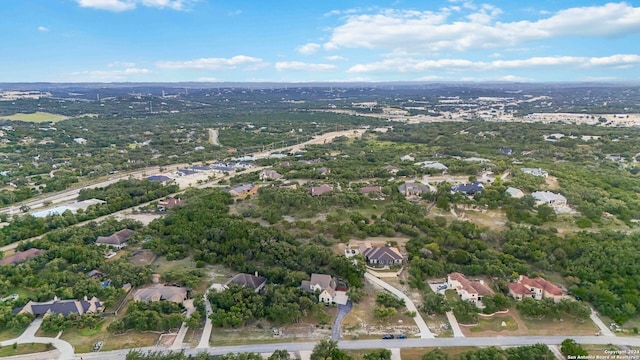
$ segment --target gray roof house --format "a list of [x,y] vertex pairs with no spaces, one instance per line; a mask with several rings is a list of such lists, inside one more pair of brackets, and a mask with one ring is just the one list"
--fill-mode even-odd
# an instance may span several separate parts
[[261,276],[258,276],[257,271],[254,275],[244,273],[240,273],[236,275],[225,284],[225,286],[236,285],[249,288],[253,290],[257,293],[263,289],[266,284],[267,279]]
[[508,187],[505,191],[505,193],[514,198],[521,198],[525,196],[524,192],[521,190],[516,188],[510,187]]
[[133,296],[134,301],[148,302],[165,301],[169,301],[179,303],[181,303],[188,298],[188,292],[187,288],[179,286],[171,286],[163,284],[156,284],[150,287],[138,289]]
[[545,203],[550,206],[557,206],[566,205],[567,199],[562,195],[547,191],[536,191],[531,194],[539,205]]
[[408,182],[398,186],[398,191],[406,197],[419,196],[424,192],[430,191],[429,187],[425,185],[413,182]]
[[111,235],[106,237],[102,236],[96,240],[96,245],[106,245],[115,248],[120,249],[126,246],[130,237],[134,234],[134,231],[129,229],[123,229]]
[[95,297],[89,299],[86,297],[80,300],[61,300],[54,296],[54,299],[46,302],[38,302],[30,301],[18,311],[19,314],[24,313],[32,314],[37,316],[41,315],[46,316],[53,314],[67,316],[73,313],[81,315],[88,313],[96,313],[103,310],[103,306],[99,299]]

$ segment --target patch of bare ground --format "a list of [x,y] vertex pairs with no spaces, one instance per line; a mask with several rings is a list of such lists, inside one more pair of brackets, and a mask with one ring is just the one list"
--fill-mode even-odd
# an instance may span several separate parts
[[141,266],[150,265],[153,260],[155,257],[155,255],[151,250],[147,249],[138,249],[134,251],[133,252],[131,258],[130,256],[129,262],[135,265]]
[[550,176],[549,175],[546,179],[546,189],[549,190],[557,190],[560,188],[559,183],[556,177]]
[[419,330],[412,318],[404,314],[404,309],[400,310],[397,315],[391,317],[383,320],[379,319],[374,316],[373,310],[377,305],[375,301],[379,290],[375,288],[369,283],[365,283],[364,291],[365,295],[359,303],[354,304],[352,310],[345,318],[342,323],[342,336],[346,339],[355,339],[378,338],[384,334],[390,333],[395,334],[403,333],[411,336],[419,332]]
[[[304,319],[299,323],[280,326],[274,326],[265,320],[252,325],[235,329],[225,329],[215,328],[213,329],[210,342],[212,346],[222,346],[237,345],[255,343],[270,343],[308,341],[316,341],[329,338],[331,335],[331,325],[319,325],[311,320]],[[335,315],[331,317],[333,321]]]

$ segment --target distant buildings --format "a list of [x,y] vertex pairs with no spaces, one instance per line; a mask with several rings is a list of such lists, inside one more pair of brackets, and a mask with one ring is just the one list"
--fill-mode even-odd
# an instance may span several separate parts
[[264,169],[266,170],[262,170],[259,174],[259,178],[261,181],[274,180],[278,180],[282,178],[283,176],[277,172],[273,170],[269,169]]
[[406,197],[408,198],[413,197],[420,197],[422,193],[430,191],[430,188],[426,185],[418,183],[412,182],[408,182],[398,186],[398,191]]
[[536,191],[531,194],[535,199],[537,204],[546,204],[550,206],[563,206],[567,204],[567,199],[562,195],[558,194],[548,191]]
[[440,170],[444,172],[448,170],[447,166],[439,162],[435,161],[425,161],[421,162],[418,162],[413,165],[420,166],[424,168]]
[[516,198],[521,198],[525,196],[524,192],[521,190],[516,188],[510,187],[508,187],[505,192],[507,194],[511,197]]
[[458,192],[467,195],[471,196],[481,192],[484,190],[484,185],[477,181],[473,181],[475,182],[469,183],[456,185],[451,188],[451,192],[454,193]]
[[319,186],[314,186],[310,188],[310,194],[313,196],[320,196],[333,191],[333,187],[327,184],[323,184]]
[[253,195],[257,192],[259,187],[256,185],[249,183],[250,184],[245,184],[233,187],[227,190],[230,195],[235,197],[242,196]]
[[539,168],[522,168],[521,170],[526,174],[532,175],[535,176],[542,177],[546,178],[548,176],[548,172],[543,170]]

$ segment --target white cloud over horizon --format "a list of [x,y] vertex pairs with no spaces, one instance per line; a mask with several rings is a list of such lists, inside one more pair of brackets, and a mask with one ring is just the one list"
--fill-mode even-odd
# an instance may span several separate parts
[[180,11],[187,9],[189,3],[194,0],[76,0],[76,1],[80,7],[111,11],[114,12],[121,12],[135,9],[139,5],[146,7],[149,7],[161,9],[168,9]]
[[356,64],[346,71],[352,73],[383,72],[395,71],[404,73],[409,72],[418,72],[432,70],[450,70],[454,71],[465,70],[483,71],[488,70],[513,69],[529,69],[533,68],[566,66],[586,68],[601,67],[615,67],[640,65],[640,55],[634,54],[618,54],[604,57],[586,57],[566,56],[534,57],[525,59],[485,61],[475,61],[464,59],[450,59],[422,60],[407,58],[396,58],[365,64]]
[[38,26],[37,30],[41,32],[46,32],[50,31],[50,29],[44,26]]
[[332,71],[337,69],[337,66],[330,64],[307,63],[303,62],[293,61],[286,62],[277,62],[275,65],[276,70],[281,71]]
[[74,72],[70,74],[72,78],[77,79],[81,81],[102,81],[106,82],[119,81],[126,81],[131,79],[129,78],[139,75],[144,75],[152,73],[152,71],[148,69],[144,68],[128,68],[120,70],[98,70],[82,71]]
[[229,58],[203,58],[191,60],[177,61],[157,61],[156,66],[163,69],[180,70],[184,70],[188,69],[195,70],[224,70],[235,69],[241,66],[245,66],[245,70],[254,70],[267,65],[262,59],[243,55],[239,55]]
[[593,6],[577,7],[561,10],[543,19],[505,22],[497,21],[502,12],[499,8],[488,5],[477,7],[463,19],[459,20],[451,15],[457,11],[448,6],[436,12],[428,11],[385,9],[372,14],[357,14],[348,16],[343,24],[337,26],[331,30],[330,40],[322,45],[327,50],[334,50],[342,48],[360,48],[381,50],[391,52],[406,51],[423,53],[442,50],[461,51],[480,49],[511,47],[534,41],[563,37],[612,37],[633,34],[640,34],[640,7],[635,7],[624,2]]

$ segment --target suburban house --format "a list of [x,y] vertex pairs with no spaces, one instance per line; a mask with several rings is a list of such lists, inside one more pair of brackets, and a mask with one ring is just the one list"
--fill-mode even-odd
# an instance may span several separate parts
[[245,184],[233,187],[230,189],[228,191],[230,195],[235,197],[249,195],[253,195],[257,192],[259,187],[256,185],[249,183],[250,184]]
[[374,247],[369,243],[363,242],[359,244],[359,253],[363,255],[368,265],[376,267],[387,267],[395,265],[400,265],[404,262],[404,257],[396,247],[391,247],[387,246],[381,247]]
[[322,167],[318,169],[317,168],[317,172],[321,175],[325,176],[329,174],[332,171],[328,168],[326,167]]
[[170,198],[168,199],[159,200],[158,203],[158,210],[163,211],[167,211],[165,210],[170,209],[177,206],[180,206],[183,202],[181,199],[177,198]]
[[96,240],[96,245],[105,245],[112,248],[121,249],[127,245],[129,239],[134,233],[134,231],[129,229],[123,229],[111,235],[106,237],[102,236]]
[[227,288],[231,285],[236,285],[242,287],[246,287],[251,289],[258,294],[264,287],[266,285],[267,279],[261,276],[260,277],[256,271],[255,275],[248,274],[244,273],[240,273],[236,275],[228,281],[225,285]]
[[45,252],[46,251],[34,248],[27,249],[29,250],[15,252],[15,253],[0,260],[0,265],[11,265],[20,263],[37,256]]
[[521,170],[526,174],[528,174],[534,176],[542,177],[546,178],[548,176],[548,172],[543,170],[539,168],[522,168]]
[[360,193],[364,195],[367,195],[371,194],[376,196],[377,197],[382,197],[382,187],[380,186],[365,186],[360,189]]
[[86,273],[87,276],[94,279],[99,280],[101,280],[104,275],[104,273],[99,270],[95,269]]
[[530,278],[524,275],[520,275],[517,281],[508,284],[509,293],[514,299],[519,300],[529,297],[536,300],[547,299],[552,299],[555,303],[567,298],[567,293],[554,284],[540,277]]
[[534,198],[537,204],[546,204],[550,206],[562,206],[567,204],[567,199],[562,195],[547,191],[536,191],[531,194]]
[[187,288],[179,286],[174,286],[162,284],[156,284],[150,287],[138,289],[133,296],[133,301],[147,302],[168,301],[177,303],[181,303],[188,298],[188,292]]
[[278,180],[282,178],[283,176],[277,172],[273,170],[269,169],[264,169],[266,170],[262,170],[259,174],[259,178],[261,181],[274,180]]
[[513,151],[514,150],[510,147],[501,146],[500,148],[500,152],[505,155],[512,155]]
[[451,192],[454,193],[458,192],[463,193],[466,195],[474,195],[483,191],[484,187],[484,185],[477,181],[473,181],[475,182],[469,183],[456,185],[451,188]]
[[329,304],[334,304],[345,305],[349,299],[346,294],[347,288],[340,284],[336,279],[329,275],[325,274],[317,274],[313,273],[310,280],[303,280],[301,283],[301,288],[306,291],[318,294],[318,301],[328,305]]
[[324,194],[329,193],[333,191],[333,187],[327,184],[323,184],[319,186],[314,186],[310,188],[310,194],[313,196],[320,196]]
[[424,192],[430,191],[430,188],[426,185],[413,182],[408,182],[398,186],[398,191],[406,197],[419,197]]
[[46,302],[38,302],[30,301],[18,311],[18,314],[27,313],[37,316],[41,315],[45,316],[52,315],[58,315],[67,316],[73,313],[80,315],[91,313],[97,313],[103,311],[103,304],[95,296],[90,299],[85,297],[81,300],[61,300],[54,296],[54,299]]
[[435,161],[425,161],[421,162],[418,162],[413,165],[420,166],[424,168],[441,170],[444,174],[448,169],[449,168],[445,165],[439,162]]
[[479,307],[483,307],[482,302],[482,298],[485,296],[494,294],[494,291],[481,280],[478,281],[468,280],[463,274],[456,272],[447,275],[447,288],[455,290],[462,300],[469,301]]
[[521,198],[525,196],[524,192],[521,190],[516,188],[510,187],[508,187],[505,192],[505,193],[511,197],[516,198]]
[[410,155],[405,155],[400,158],[401,161],[415,161],[415,157],[414,157]]
[[169,177],[162,175],[153,175],[146,178],[146,179],[150,181],[159,181],[163,183],[167,183],[173,180]]
[[388,165],[382,168],[390,173],[395,175],[400,169],[397,167],[392,165]]

